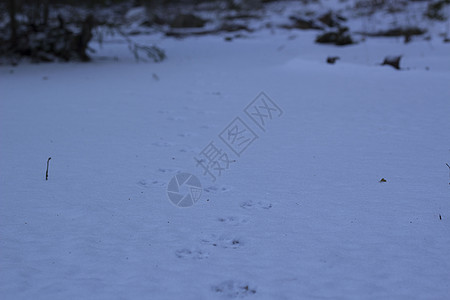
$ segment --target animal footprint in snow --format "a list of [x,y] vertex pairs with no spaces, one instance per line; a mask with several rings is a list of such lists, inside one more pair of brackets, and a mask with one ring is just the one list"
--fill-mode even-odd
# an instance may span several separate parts
[[143,180],[140,180],[137,184],[144,187],[147,187],[147,181],[145,179],[141,179]]
[[221,192],[226,192],[231,190],[231,188],[227,186],[210,186],[204,189],[204,191],[208,193],[213,193],[213,194]]
[[161,186],[165,186],[166,184],[167,183],[156,181],[158,180],[154,180],[150,183],[153,185]]
[[242,202],[240,206],[245,209],[268,209],[272,208],[272,204],[268,202],[261,201],[255,202],[251,200],[250,201]]
[[250,296],[256,293],[256,289],[245,282],[240,282],[232,280],[228,280],[217,285],[212,286],[212,290],[216,293],[222,296],[229,298],[240,298],[248,296]]
[[184,133],[179,133],[178,136],[181,137],[186,138],[186,137],[188,138],[193,136],[197,136],[197,134],[192,132],[186,132]]
[[144,188],[147,188],[151,186],[151,185],[156,186],[165,186],[166,184],[166,183],[155,180],[151,181],[151,183],[148,182],[144,179],[143,179],[139,181],[138,180],[137,185],[138,185]]
[[246,219],[238,217],[220,217],[222,218],[218,218],[218,221],[226,224],[235,225],[244,224],[248,222]]
[[178,258],[188,258],[200,260],[205,259],[209,257],[209,254],[200,250],[191,250],[184,248],[186,249],[181,249],[176,251],[175,253]]
[[235,249],[241,246],[242,242],[239,238],[235,237],[227,237],[223,236],[217,237],[216,235],[212,235],[210,238],[202,239],[202,243],[208,244],[214,247],[228,248],[232,248]]

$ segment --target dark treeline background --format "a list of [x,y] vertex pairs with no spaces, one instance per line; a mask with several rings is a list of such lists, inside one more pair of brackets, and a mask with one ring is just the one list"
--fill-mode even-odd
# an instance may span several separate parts
[[[77,60],[88,61],[89,57],[86,53],[89,41],[93,38],[92,30],[97,26],[102,25],[120,27],[127,10],[135,6],[145,6],[149,16],[146,26],[174,25],[173,20],[174,16],[168,13],[170,7],[180,6],[191,7],[191,11],[187,10],[183,11],[181,18],[177,18],[177,26],[204,24],[198,17],[193,15],[194,7],[199,4],[204,4],[208,3],[221,9],[230,10],[240,9],[243,5],[247,7],[260,7],[261,3],[271,0],[178,0],[0,0],[0,63],[4,63],[4,57],[13,64],[24,57],[29,57],[34,61]],[[133,48],[139,48],[135,44]],[[139,49],[147,49],[145,46]]]
[[[102,25],[109,22],[109,26],[115,25],[120,26],[120,17],[131,7],[140,5],[149,8],[149,11],[156,8],[160,9],[173,4],[196,4],[209,1],[196,0],[194,1],[184,0],[104,0],[0,0],[0,63],[7,61],[14,64],[24,57],[29,57],[34,61],[50,61],[61,60],[65,61],[74,60],[88,61],[89,57],[86,52],[89,42],[92,38],[92,31],[95,26]],[[103,16],[99,15],[99,9],[103,9]],[[108,14],[114,16],[114,22],[111,17],[104,17]],[[114,8],[105,13],[108,7]]]

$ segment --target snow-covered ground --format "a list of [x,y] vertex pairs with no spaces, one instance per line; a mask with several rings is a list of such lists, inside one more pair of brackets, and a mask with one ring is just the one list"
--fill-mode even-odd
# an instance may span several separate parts
[[[135,38],[143,42],[156,43],[166,51],[168,59],[159,64],[134,62],[125,44],[106,43],[90,63],[0,66],[0,292],[2,299],[212,299],[219,298],[278,299],[448,299],[450,292],[450,178],[446,162],[450,163],[450,45],[437,38],[403,44],[403,39],[371,38],[359,44],[342,48],[313,44],[317,32],[266,29],[245,38],[226,42],[221,35],[176,40],[154,35]],[[167,182],[180,171],[195,174],[204,186],[202,198],[190,208],[177,208],[167,199]],[[260,136],[239,158],[231,153],[217,135],[238,115]],[[237,161],[214,182],[204,175],[194,159],[212,140]],[[263,90],[285,113],[273,119],[265,133],[245,118],[244,109]],[[403,55],[401,72],[380,64],[386,55]],[[334,66],[324,62],[329,54],[342,57]],[[44,180],[47,158],[51,156],[48,181]],[[104,60],[103,56],[118,57],[120,61]]]

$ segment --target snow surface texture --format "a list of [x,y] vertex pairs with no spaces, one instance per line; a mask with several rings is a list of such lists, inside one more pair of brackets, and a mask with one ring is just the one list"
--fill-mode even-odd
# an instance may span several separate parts
[[[448,299],[450,292],[450,226],[449,171],[445,164],[450,161],[450,46],[437,39],[403,44],[401,39],[370,39],[357,45],[341,48],[313,44],[316,32],[259,31],[250,38],[225,42],[221,36],[157,41],[169,57],[161,64],[135,63],[123,44],[106,43],[91,64],[47,64],[0,68],[0,294],[2,299],[345,299]],[[265,91],[284,111],[283,116],[273,122],[267,132],[257,131],[259,138],[213,183],[192,159],[211,141],[220,141],[218,135],[260,91]],[[168,181],[179,172],[196,173],[204,188],[202,197],[193,207],[180,209],[168,201],[166,190]],[[403,72],[380,64],[386,55],[403,54]],[[334,66],[324,63],[328,54],[342,57]],[[119,62],[99,60],[104,55],[119,57]],[[45,181],[46,162],[50,155],[49,181]]]

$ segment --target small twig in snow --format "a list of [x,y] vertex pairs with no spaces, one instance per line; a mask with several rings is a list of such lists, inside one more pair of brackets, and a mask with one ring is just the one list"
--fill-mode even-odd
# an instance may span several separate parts
[[[449,169],[450,172],[450,166],[447,162],[446,164]],[[449,172],[449,176],[450,178],[450,174]],[[449,183],[450,185],[450,182]]]
[[[446,163],[447,166],[449,171],[450,171],[450,166]],[[448,177],[450,177],[450,173],[448,173]],[[449,185],[450,183],[450,182],[448,183]]]
[[48,176],[49,162],[51,159],[51,157],[49,157],[47,161],[46,177],[46,180],[48,180]]

